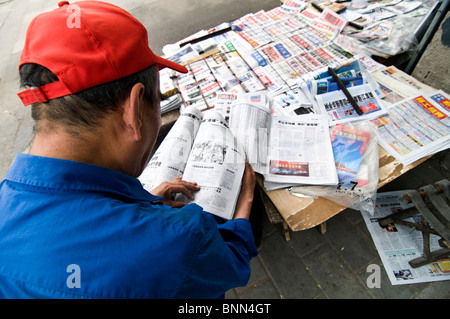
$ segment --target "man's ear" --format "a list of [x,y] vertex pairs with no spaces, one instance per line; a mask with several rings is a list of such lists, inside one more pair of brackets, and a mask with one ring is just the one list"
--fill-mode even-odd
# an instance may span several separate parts
[[123,117],[124,124],[127,131],[132,138],[138,142],[141,138],[141,131],[144,102],[144,98],[145,86],[141,83],[136,83],[131,90],[128,98],[124,104]]

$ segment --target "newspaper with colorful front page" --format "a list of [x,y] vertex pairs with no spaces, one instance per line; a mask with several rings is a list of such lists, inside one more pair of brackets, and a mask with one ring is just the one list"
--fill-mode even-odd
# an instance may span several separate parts
[[450,147],[450,96],[441,90],[431,93],[418,95],[401,101],[388,108],[388,114],[375,119],[370,122],[375,126],[378,136],[380,145],[405,165],[412,163],[419,159]]

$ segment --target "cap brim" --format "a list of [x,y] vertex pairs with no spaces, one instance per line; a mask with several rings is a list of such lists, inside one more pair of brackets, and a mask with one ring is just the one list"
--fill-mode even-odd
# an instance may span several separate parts
[[180,64],[174,62],[163,58],[158,56],[157,55],[157,60],[156,62],[159,67],[160,70],[166,67],[167,67],[181,73],[187,73],[188,71],[188,69],[184,66]]

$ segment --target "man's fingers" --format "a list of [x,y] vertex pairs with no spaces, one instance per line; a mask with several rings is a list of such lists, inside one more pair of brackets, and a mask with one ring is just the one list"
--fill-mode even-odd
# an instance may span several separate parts
[[173,195],[180,193],[184,194],[188,198],[191,200],[195,199],[192,193],[193,191],[197,191],[201,188],[194,182],[189,182],[182,180],[182,176],[178,176],[169,182],[165,182],[155,188],[152,192],[155,196],[159,196],[164,197],[163,203],[173,207],[181,207],[187,204],[180,201],[173,201]]
[[187,196],[190,200],[193,200],[194,198],[191,191],[200,189],[195,185],[172,185],[170,188],[170,194],[182,193]]
[[176,185],[174,186],[180,185],[184,186],[192,190],[198,190],[199,188],[196,182],[190,182],[182,180],[182,176],[179,176],[175,178],[169,183],[172,185]]
[[192,191],[197,191],[201,188],[195,183],[184,181],[180,179],[180,180],[171,183],[169,187],[169,191],[170,195],[177,193],[182,193],[187,196],[190,200],[193,200],[194,198],[192,194]]
[[191,190],[198,190],[201,188],[194,182],[193,184],[192,182],[180,181],[179,184],[180,185],[187,188]]

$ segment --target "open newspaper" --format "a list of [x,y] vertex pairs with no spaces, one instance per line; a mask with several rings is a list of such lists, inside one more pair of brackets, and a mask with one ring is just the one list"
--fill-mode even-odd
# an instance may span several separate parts
[[[375,212],[373,216],[363,212],[362,215],[380,256],[382,262],[392,285],[414,284],[424,282],[441,281],[450,279],[450,258],[444,258],[438,261],[416,268],[412,268],[409,263],[412,259],[419,257],[423,254],[423,240],[421,232],[412,228],[398,224],[391,224],[383,229],[377,221],[387,216],[414,206],[414,204],[405,204],[402,200],[402,196],[408,190],[401,190],[399,191],[381,193],[377,194]],[[430,233],[430,250],[434,251],[442,247],[438,244],[439,237]],[[415,222],[420,221],[421,217],[419,213],[411,217],[406,221]]]
[[231,105],[230,114],[230,128],[247,155],[247,159],[255,171],[263,175],[266,189],[270,190],[299,184],[328,185],[336,185],[338,181],[331,143],[327,117],[325,115],[307,114],[293,117],[289,116],[274,115],[271,110],[269,101],[264,91],[255,93],[239,94]]
[[[161,183],[182,175],[184,181],[196,182],[201,189],[194,194],[194,202],[203,207],[205,211],[226,219],[230,219],[234,216],[235,207],[240,191],[240,187],[245,165],[245,153],[237,143],[222,115],[213,110],[209,111],[203,117],[200,111],[193,107],[184,110],[155,153],[139,178],[145,189],[150,192]],[[189,201],[184,195],[178,194],[175,200]]]

